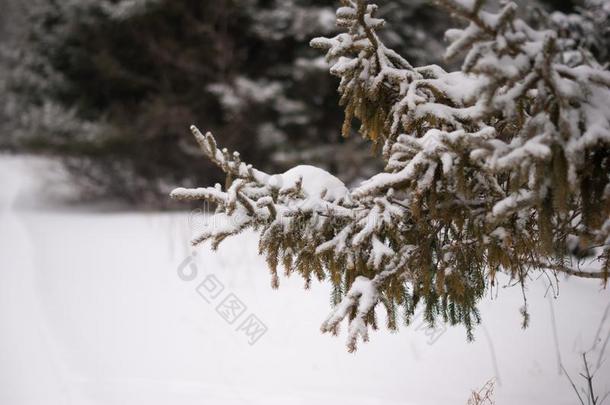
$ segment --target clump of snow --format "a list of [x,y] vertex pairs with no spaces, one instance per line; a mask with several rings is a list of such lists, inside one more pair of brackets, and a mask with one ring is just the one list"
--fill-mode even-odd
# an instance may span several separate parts
[[345,198],[349,191],[343,182],[339,179],[321,168],[309,165],[299,165],[284,172],[281,176],[281,184],[280,192],[284,192],[296,187],[298,182],[301,182],[301,186],[306,195],[312,197],[319,197],[325,200],[333,202],[338,201]]
[[119,20],[129,18],[134,15],[144,12],[149,7],[160,1],[158,0],[130,0],[108,1],[107,0],[101,2],[102,9],[112,18]]

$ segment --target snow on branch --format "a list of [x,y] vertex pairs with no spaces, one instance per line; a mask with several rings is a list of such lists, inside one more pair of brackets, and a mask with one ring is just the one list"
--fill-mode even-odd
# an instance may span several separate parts
[[[278,268],[282,266],[286,275],[299,272],[308,288],[313,278],[332,282],[334,310],[321,327],[323,331],[336,333],[342,320],[348,319],[348,350],[355,350],[358,339],[367,340],[369,327],[377,328],[376,308],[381,304],[386,310],[388,328],[396,328],[397,307],[402,307],[407,325],[417,306],[423,307],[427,323],[444,322],[465,325],[469,339],[479,318],[476,306],[497,272],[504,272],[523,285],[532,271],[597,279],[607,283],[610,262],[610,73],[591,56],[576,58],[552,26],[536,30],[517,17],[515,3],[507,3],[496,13],[485,11],[483,0],[437,0],[438,4],[467,25],[447,32],[447,58],[463,57],[461,70],[448,72],[436,65],[415,67],[384,44],[377,32],[385,25],[376,15],[377,6],[362,0],[344,0],[335,17],[343,32],[332,38],[315,38],[310,45],[325,50],[331,73],[340,78],[341,105],[346,109],[342,135],[349,135],[353,121],[359,121],[361,135],[382,146],[386,169],[349,191],[338,178],[313,166],[298,166],[282,174],[268,175],[241,161],[240,155],[218,147],[212,135],[191,129],[203,153],[227,175],[226,186],[174,190],[172,198],[209,200],[218,207],[210,226],[194,239],[195,244],[211,240],[214,247],[227,237],[250,227],[260,232],[260,252],[266,256],[275,288],[279,283]],[[583,258],[597,258],[596,268],[580,269]]]

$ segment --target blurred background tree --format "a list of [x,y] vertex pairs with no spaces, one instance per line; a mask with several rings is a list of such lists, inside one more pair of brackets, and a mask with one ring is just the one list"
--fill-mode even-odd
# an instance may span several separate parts
[[[67,0],[32,0],[26,4],[17,0],[0,0],[2,10],[0,66],[0,90],[4,96],[0,112],[0,148],[59,156],[86,198],[112,197],[137,205],[160,206],[167,201],[166,194],[177,184],[189,186],[222,180],[221,173],[200,157],[187,130],[191,122],[213,131],[223,145],[241,150],[249,162],[271,173],[302,163],[312,163],[329,170],[349,184],[366,177],[380,169],[367,146],[356,137],[342,139],[337,131],[343,119],[338,103],[337,82],[328,73],[326,62],[308,45],[310,38],[335,32],[334,2],[319,0]],[[382,0],[380,15],[391,23],[385,34],[387,43],[416,64],[441,62],[442,34],[450,22],[425,0]],[[569,12],[575,5],[574,1],[545,2]]]

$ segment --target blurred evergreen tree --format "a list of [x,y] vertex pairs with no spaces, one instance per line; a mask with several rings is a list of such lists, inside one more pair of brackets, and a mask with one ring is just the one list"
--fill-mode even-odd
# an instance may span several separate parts
[[[327,63],[307,44],[312,37],[332,34],[336,29],[333,5],[326,1],[306,0],[224,0],[204,2],[198,0],[72,1],[41,0],[31,14],[29,45],[17,54],[9,91],[20,94],[20,103],[12,107],[13,121],[19,122],[13,136],[20,148],[59,155],[89,195],[118,197],[135,204],[163,204],[165,193],[176,184],[192,184],[221,180],[221,174],[199,159],[184,122],[200,123],[213,130],[227,147],[239,147],[250,162],[272,172],[305,161],[331,169],[348,182],[368,176],[379,168],[367,145],[357,138],[344,140],[336,130],[343,117],[337,104],[336,79],[327,75]],[[396,27],[386,33],[387,40],[417,63],[439,61],[441,52],[441,33],[448,23],[425,1],[389,0],[382,3],[380,12]],[[436,30],[424,34],[424,26],[433,21]]]

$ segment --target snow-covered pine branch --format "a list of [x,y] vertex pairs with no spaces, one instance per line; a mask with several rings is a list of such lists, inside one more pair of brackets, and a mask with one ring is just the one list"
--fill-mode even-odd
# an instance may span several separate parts
[[[174,198],[209,200],[218,206],[215,218],[194,243],[211,239],[216,247],[224,238],[250,227],[260,232],[260,252],[266,255],[274,286],[278,286],[278,267],[281,262],[287,274],[298,271],[309,285],[312,278],[332,281],[334,310],[322,326],[322,331],[336,333],[340,322],[348,318],[348,350],[355,350],[358,339],[368,340],[368,327],[377,328],[376,310],[380,303],[386,310],[388,327],[394,330],[399,306],[403,308],[407,325],[420,302],[428,322],[464,323],[469,339],[479,316],[476,305],[497,272],[506,272],[523,286],[531,272],[543,271],[608,280],[610,265],[610,73],[589,55],[578,62],[565,63],[567,51],[555,31],[534,29],[516,16],[516,5],[508,2],[497,14],[484,11],[484,0],[438,0],[438,4],[467,24],[465,28],[448,30],[447,58],[464,57],[461,71],[447,72],[437,65],[415,67],[385,45],[377,33],[385,23],[374,15],[377,7],[362,0],[345,0],[337,12],[337,24],[345,31],[333,38],[314,38],[312,46],[324,49],[333,74],[341,79],[339,90],[346,117],[342,134],[347,135],[354,119],[360,121],[360,134],[382,145],[387,168],[350,191],[335,176],[310,166],[299,166],[279,175],[267,175],[240,161],[239,155],[218,149],[213,137],[192,129],[204,153],[227,174],[227,186],[173,191]],[[595,269],[580,269],[580,258],[593,255],[600,263]]]

